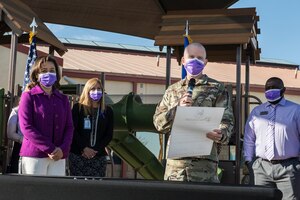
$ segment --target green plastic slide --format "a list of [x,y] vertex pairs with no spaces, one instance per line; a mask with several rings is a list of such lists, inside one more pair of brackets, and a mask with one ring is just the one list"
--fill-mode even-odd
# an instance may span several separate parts
[[149,150],[135,137],[133,133],[141,131],[146,132],[157,132],[152,122],[153,115],[155,110],[156,104],[143,104],[139,96],[138,96],[131,93],[125,96],[117,103],[111,105],[113,109],[114,113],[114,133],[113,140],[110,142],[109,146],[117,155],[131,166],[142,176],[146,179],[159,180],[163,180],[164,171],[164,167],[158,160],[153,153]]

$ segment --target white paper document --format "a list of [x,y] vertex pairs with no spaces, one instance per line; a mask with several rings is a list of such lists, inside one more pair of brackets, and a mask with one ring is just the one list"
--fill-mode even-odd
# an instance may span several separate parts
[[167,157],[172,159],[177,158],[186,157],[190,157],[206,155],[210,155],[212,149],[213,141],[205,136],[207,135],[205,134],[215,129],[219,128],[224,111],[224,108],[218,107],[184,107],[178,106],[177,109],[171,133],[168,153]]

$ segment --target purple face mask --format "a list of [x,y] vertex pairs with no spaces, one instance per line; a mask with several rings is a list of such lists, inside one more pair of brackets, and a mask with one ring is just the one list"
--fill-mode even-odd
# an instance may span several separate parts
[[39,74],[39,81],[43,86],[48,88],[52,86],[56,81],[57,80],[56,73],[46,72],[48,73],[45,73]]
[[101,99],[102,95],[103,95],[101,90],[96,90],[92,91],[92,89],[89,93],[90,97],[93,101],[99,101]]
[[281,98],[281,94],[279,93],[281,93],[281,89],[270,89],[266,91],[265,90],[265,95],[266,99],[270,102],[273,102],[279,100]]
[[195,76],[199,75],[203,70],[205,66],[205,63],[203,61],[196,58],[192,58],[194,59],[189,59],[187,60],[185,65],[184,66],[186,70],[190,75]]

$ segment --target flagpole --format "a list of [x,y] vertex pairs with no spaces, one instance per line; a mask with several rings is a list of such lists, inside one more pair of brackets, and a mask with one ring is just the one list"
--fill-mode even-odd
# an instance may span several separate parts
[[31,31],[35,36],[36,30],[36,29],[38,26],[35,20],[35,17],[33,17],[33,20],[31,24],[30,25],[31,29],[32,27],[32,31]]
[[29,49],[28,56],[25,69],[24,75],[24,79],[23,84],[22,91],[24,91],[27,85],[30,81],[30,71],[37,57],[36,42],[36,33],[37,33],[36,29],[38,26],[35,20],[35,18],[33,18],[31,25],[30,23],[30,28],[32,28],[32,29],[29,34]]
[[186,24],[185,28],[186,36],[190,35],[189,34],[189,25],[188,20],[186,20]]
[[[185,28],[184,43],[184,50],[189,43],[188,34],[189,36],[189,23],[187,19],[186,22]],[[182,65],[182,69],[181,77],[183,80],[186,76],[186,71],[183,64]]]

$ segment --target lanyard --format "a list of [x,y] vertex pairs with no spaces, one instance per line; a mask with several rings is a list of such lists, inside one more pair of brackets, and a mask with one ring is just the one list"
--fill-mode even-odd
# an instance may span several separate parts
[[90,134],[90,146],[93,147],[95,146],[97,137],[98,122],[99,120],[99,113],[100,107],[98,107],[96,115],[96,121],[95,123],[93,118],[92,130]]

